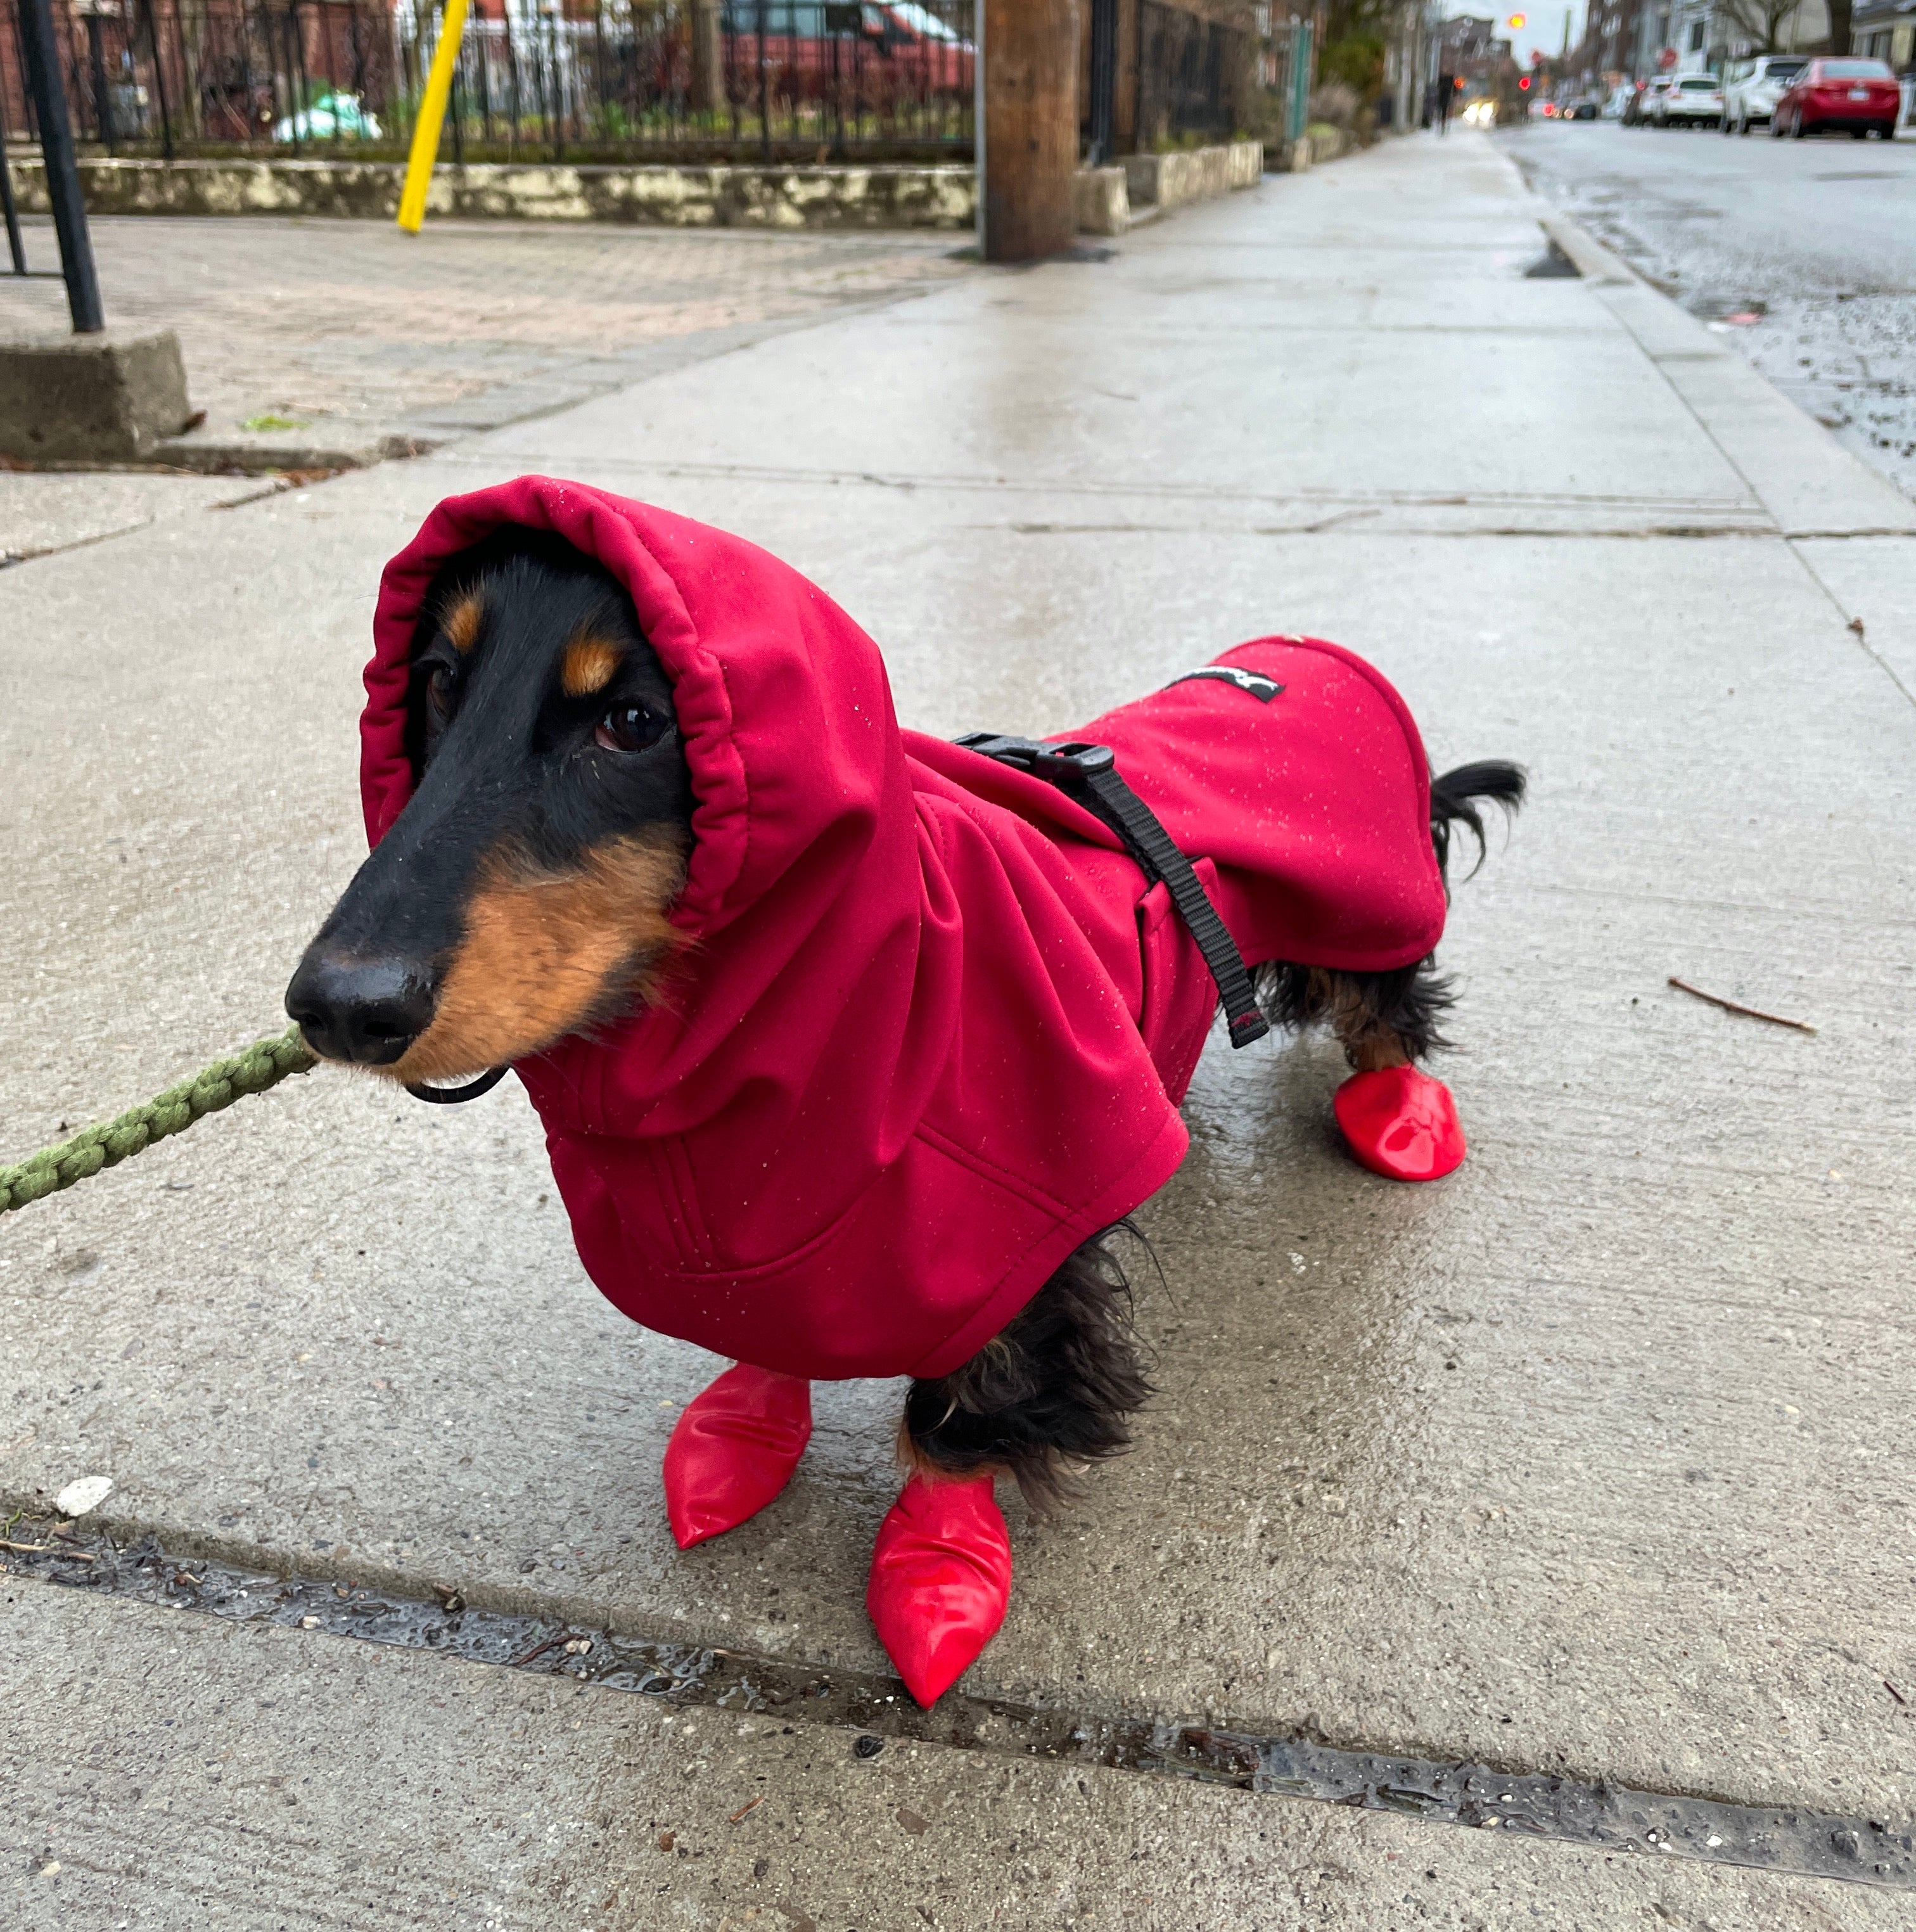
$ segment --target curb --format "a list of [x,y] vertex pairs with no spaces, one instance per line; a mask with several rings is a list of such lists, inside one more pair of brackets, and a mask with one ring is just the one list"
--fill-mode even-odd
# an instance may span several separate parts
[[[1916,535],[1916,504],[1775,388],[1750,363],[1567,215],[1546,205],[1538,226],[1573,262],[1595,295],[1659,370],[1786,538]],[[1501,156],[1534,204],[1543,201],[1507,156]]]

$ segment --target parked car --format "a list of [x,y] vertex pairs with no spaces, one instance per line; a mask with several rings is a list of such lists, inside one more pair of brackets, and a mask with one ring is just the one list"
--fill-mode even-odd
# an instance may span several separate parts
[[1801,75],[1808,64],[1807,56],[1763,54],[1733,62],[1724,76],[1723,133],[1747,136],[1751,126],[1771,124],[1778,100],[1792,82]]
[[1597,120],[1603,104],[1594,94],[1572,98],[1559,106],[1559,118],[1572,120]]
[[1649,117],[1660,128],[1720,124],[1724,110],[1723,96],[1717,76],[1707,74],[1674,76],[1658,90]]
[[1801,138],[1810,133],[1846,130],[1860,140],[1873,132],[1885,140],[1894,137],[1901,105],[1900,87],[1888,64],[1873,58],[1818,57],[1810,61],[1803,73],[1793,80],[1776,104],[1770,126],[1772,136]]
[[965,95],[974,86],[976,48],[958,31],[915,0],[860,0],[860,4],[831,4],[831,0],[724,0],[719,17],[729,65],[748,98],[756,92],[762,28],[763,62],[772,92],[811,99],[853,94],[863,106],[890,109],[902,100],[938,93]]
[[1638,97],[1639,89],[1634,84],[1626,82],[1618,86],[1603,104],[1600,118],[1608,120],[1625,122],[1634,118],[1627,111]]

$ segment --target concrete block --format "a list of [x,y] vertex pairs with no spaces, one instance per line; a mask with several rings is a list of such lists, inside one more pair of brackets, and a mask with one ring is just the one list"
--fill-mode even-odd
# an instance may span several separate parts
[[1255,185],[1263,172],[1264,148],[1261,142],[1244,141],[1156,154],[1125,156],[1123,162],[1129,201],[1135,206],[1169,208],[1219,197],[1234,190]]
[[179,435],[192,417],[178,341],[172,331],[109,329],[91,334],[0,339],[0,455],[35,463],[120,462],[147,458],[164,439]]
[[1123,233],[1130,224],[1131,214],[1126,171],[1121,166],[1079,170],[1075,178],[1077,227],[1080,232],[1110,237]]
[[1138,154],[1122,157],[1120,164],[1126,176],[1128,202],[1134,208],[1157,206],[1162,157],[1154,154]]

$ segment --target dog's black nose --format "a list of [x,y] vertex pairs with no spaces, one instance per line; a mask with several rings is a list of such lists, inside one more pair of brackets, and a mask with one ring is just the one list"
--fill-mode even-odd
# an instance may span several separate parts
[[415,964],[394,958],[358,959],[331,955],[316,948],[307,953],[289,986],[284,1005],[312,1049],[324,1058],[371,1065],[387,1065],[398,1060],[432,1021],[436,998],[429,977]]

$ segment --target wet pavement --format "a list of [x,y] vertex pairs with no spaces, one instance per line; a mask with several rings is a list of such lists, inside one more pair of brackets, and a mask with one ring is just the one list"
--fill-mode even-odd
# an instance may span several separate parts
[[[1134,1268],[1162,1391],[1125,1460],[1048,1526],[1013,1506],[1017,1579],[1009,1621],[940,1722],[875,1716],[889,1676],[862,1614],[870,1541],[898,1479],[889,1457],[898,1389],[821,1389],[817,1434],[787,1494],[753,1524],[686,1555],[662,1520],[658,1460],[679,1407],[713,1365],[632,1328],[584,1282],[552,1200],[535,1122],[511,1084],[452,1111],[325,1072],[277,1090],[0,1226],[0,1494],[27,1508],[11,1540],[44,1541],[52,1494],[76,1476],[110,1475],[94,1519],[137,1570],[142,1538],[178,1576],[214,1563],[334,1599],[324,1615],[277,1594],[262,1623],[132,1600],[16,1552],[0,1581],[20,1640],[5,1646],[18,1773],[0,1816],[14,1897],[44,1886],[88,1929],[119,1922],[244,1924],[244,1886],[197,1922],[184,1904],[229,1873],[258,1874],[259,1806],[323,1807],[267,1884],[288,1923],[369,1922],[358,1900],[380,1871],[410,1918],[436,1883],[472,1888],[477,1923],[1876,1926],[1908,1912],[1894,1857],[1864,1855],[1916,1816],[1907,1354],[1915,1131],[1900,1070],[1907,1058],[1916,752],[1916,518],[1720,340],[1598,262],[1584,278],[1529,280],[1546,214],[1486,140],[1378,148],[1141,231],[1111,260],[979,275],[916,300],[788,334],[454,450],[48,556],[0,574],[7,904],[0,1102],[23,1150],[271,1028],[290,963],[361,852],[352,728],[378,566],[440,494],[529,467],[577,474],[731,525],[790,557],[880,640],[903,717],[928,729],[1065,728],[1240,638],[1274,628],[1337,637],[1400,683],[1441,763],[1513,755],[1530,766],[1531,806],[1458,893],[1443,958],[1459,976],[1457,1091],[1473,1156],[1454,1178],[1394,1188],[1357,1170],[1329,1124],[1339,1066],[1322,1043],[1213,1046],[1193,1088],[1192,1152],[1141,1217],[1163,1276]],[[1681,1838],[1628,1848],[1313,1803],[1245,1770],[1231,1741],[1375,1764],[1372,1790],[1462,1766],[1507,1775],[1505,1787],[1774,1810],[1856,1881],[1709,1865]],[[682,1752],[637,1688],[564,1682],[552,1652],[497,1661],[338,1640],[355,1602],[404,1602],[412,1624],[445,1628],[442,1588],[477,1618],[523,1619],[862,1700],[724,1707],[724,1749]],[[1019,1724],[1053,1738],[1203,1736],[1218,1784],[1018,1748]],[[1813,1036],[1737,1019],[1673,991],[1668,976],[1813,1023]],[[641,1899],[658,1833],[685,1830],[707,1861]]]
[[[285,441],[320,448],[376,446],[382,436],[434,443],[570,404],[710,353],[715,337],[732,346],[766,332],[939,285],[971,272],[961,236],[906,233],[802,234],[654,230],[596,224],[432,222],[415,236],[389,223],[307,218],[119,218],[96,219],[91,230],[109,321],[177,331],[193,402],[208,418],[197,438],[223,445]],[[64,328],[65,295],[60,283],[0,280],[0,329]],[[30,219],[23,224],[32,264],[58,262],[50,222]]]
[[1916,494],[1916,140],[1858,142],[1847,136],[1774,141],[1763,128],[1741,138],[1717,132],[1542,122],[1499,130],[1495,139],[1537,188],[1569,211],[1640,272],[1728,340],[1777,386],[1904,490]]

